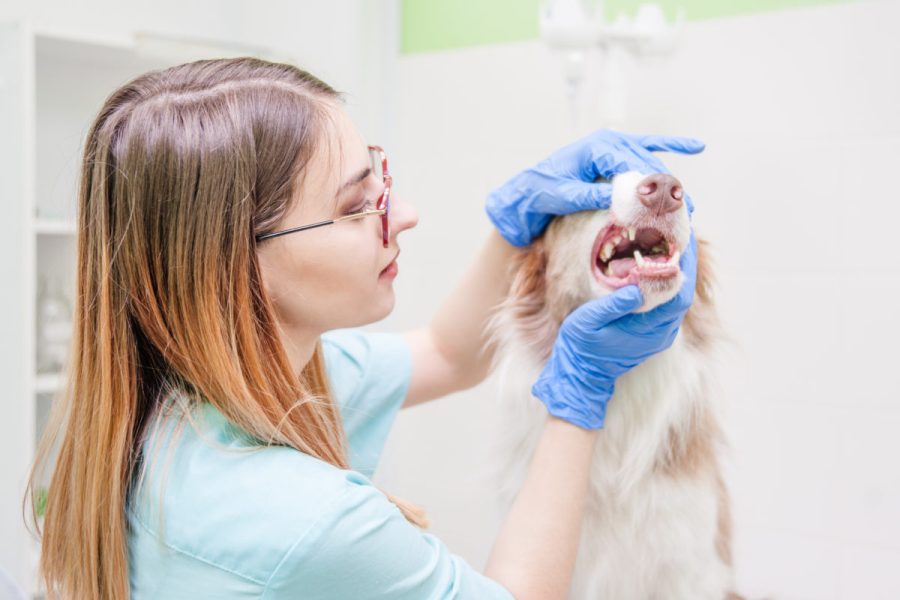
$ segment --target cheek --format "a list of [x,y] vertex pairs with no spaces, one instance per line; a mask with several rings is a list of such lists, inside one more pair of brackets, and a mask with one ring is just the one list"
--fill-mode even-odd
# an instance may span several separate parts
[[[301,295],[302,306],[297,307],[298,311],[306,311],[309,316],[330,327],[357,324],[347,322],[366,313],[368,306],[376,302],[379,283],[379,254],[373,244],[360,243],[359,236],[336,236],[327,244],[321,244],[307,250],[304,256],[296,261],[292,268],[292,279]],[[364,242],[370,241],[366,236]]]
[[320,232],[324,235],[310,236],[284,245],[266,261],[261,260],[264,278],[281,320],[288,324],[324,330],[365,324],[384,317],[393,305],[393,295],[389,285],[378,277],[382,264],[386,259],[381,248],[372,237],[345,226],[344,231]]

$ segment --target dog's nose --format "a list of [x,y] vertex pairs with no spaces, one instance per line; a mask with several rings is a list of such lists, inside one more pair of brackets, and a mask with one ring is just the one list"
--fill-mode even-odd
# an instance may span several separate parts
[[656,173],[648,176],[637,185],[637,195],[643,205],[647,207],[650,211],[658,216],[678,210],[682,206],[684,193],[681,183],[672,175],[661,173]]

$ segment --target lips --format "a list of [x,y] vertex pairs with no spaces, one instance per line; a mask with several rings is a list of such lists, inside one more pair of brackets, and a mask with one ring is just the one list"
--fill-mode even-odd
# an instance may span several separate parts
[[664,280],[678,276],[680,253],[674,240],[664,232],[654,227],[626,226],[616,223],[611,223],[601,230],[596,239],[592,252],[594,274],[598,281],[614,288],[637,283],[643,280]]
[[380,271],[379,275],[383,275],[384,274],[390,269],[395,266],[396,262],[397,257],[398,258],[400,251],[398,250],[394,257],[392,259],[387,265],[387,266]]

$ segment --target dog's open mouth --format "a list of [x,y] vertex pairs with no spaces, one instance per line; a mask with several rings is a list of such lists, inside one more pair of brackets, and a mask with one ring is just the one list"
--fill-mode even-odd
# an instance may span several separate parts
[[680,254],[674,242],[658,229],[651,227],[628,227],[613,223],[601,230],[594,244],[592,255],[594,263],[593,268],[595,276],[600,282],[616,288],[631,284],[637,284],[641,280],[662,280],[676,277],[679,272],[679,262]]

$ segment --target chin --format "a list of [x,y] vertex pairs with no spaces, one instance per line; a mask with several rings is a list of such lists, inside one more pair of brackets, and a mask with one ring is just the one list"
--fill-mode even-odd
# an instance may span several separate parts
[[369,306],[369,310],[372,311],[371,316],[367,323],[377,322],[386,318],[392,313],[396,303],[396,299],[393,287],[389,285],[386,290],[379,289],[376,294],[377,302]]

